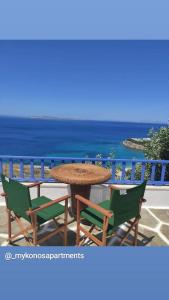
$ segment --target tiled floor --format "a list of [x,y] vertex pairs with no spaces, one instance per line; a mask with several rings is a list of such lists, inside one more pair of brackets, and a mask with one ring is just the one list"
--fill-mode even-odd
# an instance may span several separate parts
[[[138,245],[143,246],[169,246],[169,209],[156,209],[142,208],[142,216],[139,227]],[[5,210],[5,206],[0,206],[0,245],[4,246],[8,245],[7,238],[7,219]],[[71,246],[75,245],[76,233],[76,222],[71,222],[68,227],[68,245]],[[58,234],[40,245],[51,246],[63,246],[62,234]],[[54,222],[50,222],[43,226],[40,232],[42,236],[48,231],[52,230],[54,226]],[[116,238],[111,238],[107,241],[110,246],[114,246],[119,244],[119,240]],[[14,245],[21,245],[25,246],[27,245],[25,241],[22,236],[17,241]],[[18,225],[13,222],[13,233],[16,233],[18,229]],[[119,230],[121,234],[124,234],[126,228],[123,226],[117,230]],[[102,234],[99,231],[95,231],[95,234],[100,235]],[[132,239],[132,235],[128,238]],[[86,224],[85,226],[89,228]],[[89,243],[90,245],[94,245]]]

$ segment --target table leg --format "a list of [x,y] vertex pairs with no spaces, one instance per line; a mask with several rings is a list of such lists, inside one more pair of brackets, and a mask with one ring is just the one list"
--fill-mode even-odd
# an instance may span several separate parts
[[[77,208],[76,202],[77,200],[75,199],[75,195],[77,195],[77,194],[85,198],[90,199],[90,197],[91,185],[75,185],[71,184],[70,186],[71,194],[71,212],[70,212],[72,216],[76,216],[76,212]],[[82,209],[86,206],[82,204],[81,203],[81,207]]]

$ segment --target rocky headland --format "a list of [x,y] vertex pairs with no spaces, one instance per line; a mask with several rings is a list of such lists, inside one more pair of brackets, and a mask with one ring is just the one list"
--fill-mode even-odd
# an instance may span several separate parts
[[140,151],[144,151],[146,145],[149,141],[151,139],[147,138],[129,138],[123,141],[123,145],[128,148],[134,149]]

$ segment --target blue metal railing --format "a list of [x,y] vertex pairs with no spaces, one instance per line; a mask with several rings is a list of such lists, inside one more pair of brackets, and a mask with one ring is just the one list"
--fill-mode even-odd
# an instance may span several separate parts
[[60,164],[69,163],[86,163],[95,164],[111,169],[112,175],[111,179],[106,183],[127,184],[138,184],[145,179],[147,180],[147,184],[152,185],[169,185],[168,177],[169,169],[169,161],[163,160],[138,160],[125,159],[85,158],[63,157],[48,157],[26,156],[0,156],[0,174],[3,173],[10,177],[20,181],[31,182],[35,181],[52,182],[56,181],[50,177],[50,169]]

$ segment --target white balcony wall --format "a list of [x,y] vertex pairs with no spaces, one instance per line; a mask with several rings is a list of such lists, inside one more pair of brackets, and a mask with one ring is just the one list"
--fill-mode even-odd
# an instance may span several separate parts
[[[145,194],[145,199],[148,201],[143,205],[147,207],[162,208],[169,208],[169,187],[165,186],[157,187],[151,186],[147,186]],[[65,184],[59,183],[45,183],[41,185],[41,194],[42,194],[52,199],[55,199],[64,195],[69,194],[70,194],[69,186]],[[91,197],[90,197],[93,202],[98,203],[104,200],[109,199],[110,191],[109,186],[105,184],[101,185],[98,185],[92,186],[91,193]],[[133,187],[132,186],[122,185],[115,185],[120,188],[119,189],[123,190],[129,188]],[[35,188],[31,188],[31,197],[34,198],[36,197],[36,188],[34,187]],[[5,205],[4,198],[0,197],[0,205]],[[0,193],[3,192],[1,182],[0,184]]]

